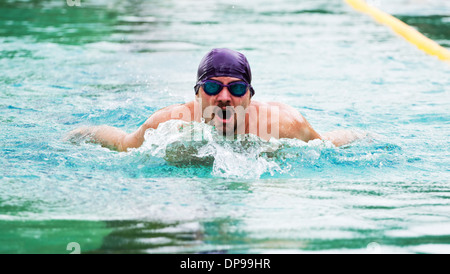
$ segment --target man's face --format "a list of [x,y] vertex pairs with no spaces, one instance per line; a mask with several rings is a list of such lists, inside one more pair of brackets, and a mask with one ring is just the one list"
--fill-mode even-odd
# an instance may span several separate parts
[[[237,128],[239,127],[245,126],[245,111],[249,105],[251,100],[250,92],[248,89],[244,96],[238,97],[231,94],[227,87],[225,87],[216,95],[209,95],[205,93],[201,86],[196,96],[196,98],[201,107],[202,112],[202,116],[205,120],[205,122],[215,126],[217,130],[225,135],[231,135],[235,133]],[[238,81],[242,81],[241,79],[232,77],[212,77],[211,80],[214,80],[226,85]]]

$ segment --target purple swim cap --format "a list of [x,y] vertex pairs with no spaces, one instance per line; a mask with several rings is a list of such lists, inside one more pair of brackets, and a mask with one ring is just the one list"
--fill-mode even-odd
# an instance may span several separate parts
[[204,56],[199,65],[197,76],[197,84],[194,88],[197,95],[199,88],[203,81],[213,77],[233,77],[238,78],[246,82],[249,86],[252,97],[255,93],[251,83],[252,78],[250,66],[245,56],[241,53],[225,48],[214,49]]

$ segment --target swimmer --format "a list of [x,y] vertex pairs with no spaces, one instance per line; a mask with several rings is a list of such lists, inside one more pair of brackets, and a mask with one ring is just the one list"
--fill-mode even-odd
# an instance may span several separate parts
[[252,78],[251,69],[246,57],[240,52],[222,48],[212,50],[203,57],[198,68],[194,100],[183,104],[172,105],[159,110],[149,117],[147,121],[134,132],[129,134],[117,128],[104,125],[78,128],[69,133],[67,139],[80,138],[85,138],[92,142],[100,144],[105,147],[120,151],[127,151],[127,149],[140,147],[144,141],[144,136],[147,129],[156,129],[159,124],[172,120],[181,120],[187,122],[203,122],[214,126],[219,133],[228,136],[235,136],[239,134],[254,134],[265,140],[285,138],[296,138],[306,142],[317,139],[329,140],[336,146],[343,146],[363,137],[359,134],[349,130],[340,130],[326,133],[322,135],[315,131],[305,118],[294,108],[286,104],[274,102],[258,102],[253,100],[255,92],[251,84]]

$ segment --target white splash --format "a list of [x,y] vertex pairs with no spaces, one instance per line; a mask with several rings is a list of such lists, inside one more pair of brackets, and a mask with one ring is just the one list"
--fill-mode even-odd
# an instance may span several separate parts
[[203,123],[193,122],[189,123],[177,120],[172,120],[165,123],[160,124],[157,129],[150,129],[146,131],[144,144],[139,148],[130,151],[131,153],[136,152],[163,158],[169,163],[176,165],[212,165],[212,175],[225,178],[259,178],[263,173],[285,172],[274,160],[263,155],[277,150],[282,143],[277,140],[272,140],[267,142],[254,135],[240,135],[231,140],[217,133],[214,127]]

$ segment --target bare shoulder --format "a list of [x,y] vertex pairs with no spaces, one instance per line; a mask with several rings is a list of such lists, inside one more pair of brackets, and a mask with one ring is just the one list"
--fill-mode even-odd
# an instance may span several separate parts
[[299,111],[293,107],[287,104],[278,102],[268,102],[267,105],[271,110],[271,117],[277,117],[276,121],[271,120],[270,123],[278,123],[279,133],[279,138],[295,138],[300,139],[307,142],[307,141],[319,138],[321,138],[319,134],[315,131],[309,123]]
[[266,111],[269,113],[276,111],[280,113],[281,114],[291,116],[296,116],[300,114],[296,109],[289,105],[284,103],[278,102],[260,102],[252,101],[250,106],[254,107],[258,110],[262,110],[267,109]]
[[168,106],[159,110],[152,114],[144,124],[144,128],[157,128],[160,123],[166,122],[170,120],[181,120],[189,122],[194,119],[194,102],[192,101],[187,103],[181,104],[176,104]]
[[[288,124],[296,122],[297,123],[305,123],[306,121],[299,111],[293,107],[284,103],[276,102],[252,102],[251,106],[255,107],[260,115],[262,113],[267,113],[268,122],[273,123]],[[272,121],[269,117],[272,117],[276,120]]]

